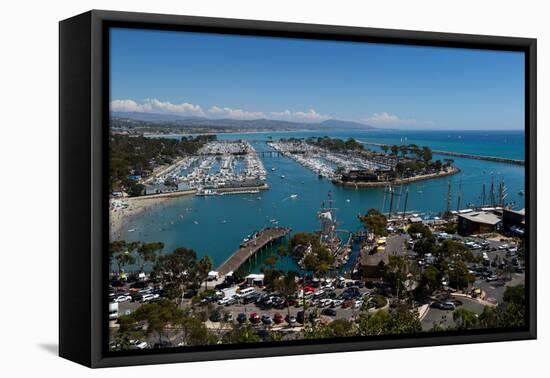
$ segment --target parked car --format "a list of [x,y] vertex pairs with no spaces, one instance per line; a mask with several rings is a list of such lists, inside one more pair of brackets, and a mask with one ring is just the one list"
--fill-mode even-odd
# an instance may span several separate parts
[[312,293],[316,291],[316,288],[312,287],[313,286],[305,285],[303,289],[304,293]]
[[237,317],[237,321],[239,324],[243,324],[247,321],[247,317],[246,314],[242,313],[239,313]]
[[456,307],[454,303],[449,301],[447,302],[442,302],[440,306],[440,309],[445,310],[451,310],[451,311],[456,309]]
[[349,300],[345,300],[342,304],[341,307],[344,308],[348,308],[353,306],[354,302],[353,300],[347,299]]
[[187,290],[186,290],[183,296],[183,298],[187,299],[191,299],[193,297],[197,295],[197,290],[191,289]]
[[331,308],[326,308],[322,310],[321,314],[324,315],[333,317],[336,316],[337,313],[336,310],[335,310]]
[[114,299],[114,302],[120,303],[123,302],[131,301],[132,299],[133,298],[129,295],[120,295]]
[[150,302],[155,300],[159,298],[159,295],[157,294],[144,294],[141,300],[142,303]]
[[163,341],[154,343],[152,347],[155,349],[166,348],[172,347],[172,343],[168,341],[164,340]]
[[288,316],[288,314],[285,318],[286,322],[291,326],[294,326],[297,322],[297,321],[296,317],[291,315],[292,316]]
[[260,316],[256,313],[252,313],[249,318],[250,322],[254,324],[258,324],[261,320]]
[[282,315],[280,313],[276,313],[273,318],[274,322],[277,324],[278,324],[282,323],[284,319]]
[[233,320],[233,314],[229,312],[228,312],[224,314],[224,321],[227,322],[232,322]]
[[147,342],[139,340],[131,340],[130,343],[136,348],[142,350],[148,348],[149,346]]
[[273,322],[273,320],[270,315],[263,315],[261,318],[261,322],[266,325],[271,325]]
[[319,304],[320,304],[321,307],[326,307],[331,305],[332,303],[332,299],[321,299]]
[[222,318],[222,316],[220,312],[219,311],[215,311],[210,315],[209,320],[212,322],[220,322]]
[[445,302],[433,302],[430,306],[430,307],[442,310],[455,310],[456,307],[455,304],[449,301]]

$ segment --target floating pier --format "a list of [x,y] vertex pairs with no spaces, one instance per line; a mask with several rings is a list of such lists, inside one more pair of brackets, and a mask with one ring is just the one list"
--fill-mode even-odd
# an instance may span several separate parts
[[217,270],[220,276],[225,276],[230,272],[235,271],[244,264],[247,260],[253,256],[266,246],[283,238],[291,232],[289,228],[274,227],[272,228],[266,228],[258,232],[253,238],[242,244],[240,249],[236,251],[223,263],[217,268]]

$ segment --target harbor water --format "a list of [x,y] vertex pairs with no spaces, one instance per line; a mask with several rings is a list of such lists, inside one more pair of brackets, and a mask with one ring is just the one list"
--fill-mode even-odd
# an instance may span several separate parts
[[[385,188],[358,188],[337,186],[288,158],[265,155],[261,158],[268,173],[266,182],[271,189],[252,194],[212,196],[191,196],[175,198],[161,204],[128,222],[121,234],[121,239],[132,241],[161,241],[165,243],[165,251],[170,251],[178,247],[194,248],[198,256],[210,255],[216,267],[238,249],[241,241],[256,230],[272,226],[290,227],[294,232],[319,230],[317,212],[327,200],[329,193],[334,201],[339,231],[350,232],[360,230],[362,226],[357,216],[372,208],[388,211],[389,201]],[[426,218],[435,216],[447,209],[449,184],[451,188],[451,210],[457,210],[459,196],[461,208],[481,204],[484,183],[486,198],[488,202],[492,183],[497,196],[499,183],[503,181],[507,189],[506,201],[518,209],[524,208],[525,166],[454,157],[454,166],[461,169],[461,173],[451,176],[408,184],[407,211],[414,211]],[[321,132],[307,132],[253,133],[247,134],[220,134],[217,139],[249,139],[257,151],[270,150],[264,140],[294,137],[327,136],[345,139],[349,137],[368,142],[391,144],[415,144],[439,150],[516,159],[524,159],[524,133],[517,131],[373,131],[356,132],[333,131]],[[402,195],[394,197],[393,211],[403,211],[406,188],[395,190]],[[265,258],[276,250],[275,246],[249,265],[249,271],[259,271]],[[278,267],[284,269],[296,268],[291,258],[283,258],[278,263]],[[434,159],[441,159],[450,157],[434,155]]]

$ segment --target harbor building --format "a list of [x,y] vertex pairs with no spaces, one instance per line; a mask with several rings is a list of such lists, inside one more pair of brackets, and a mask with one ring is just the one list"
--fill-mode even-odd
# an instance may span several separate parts
[[458,214],[458,234],[465,236],[475,234],[491,233],[500,230],[502,225],[502,220],[501,216],[491,211],[476,211],[462,214]]

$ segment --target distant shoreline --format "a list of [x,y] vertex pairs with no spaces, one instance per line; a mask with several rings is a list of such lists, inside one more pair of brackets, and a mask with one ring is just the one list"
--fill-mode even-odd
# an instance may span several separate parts
[[[214,132],[182,133],[159,134],[157,133],[142,133],[146,137],[172,137],[193,136],[202,135],[239,134],[274,134],[294,132],[299,132],[316,133],[320,132],[335,131],[333,130],[325,130],[303,129],[291,129],[289,130],[263,131],[259,131],[237,130]],[[336,131],[351,131],[370,132],[374,132],[382,130],[385,131],[393,131],[394,129],[342,129]]]

